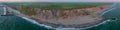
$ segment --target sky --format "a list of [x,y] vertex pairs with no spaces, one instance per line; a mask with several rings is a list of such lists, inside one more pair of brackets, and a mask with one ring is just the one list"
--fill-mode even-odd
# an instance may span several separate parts
[[120,0],[0,0],[0,2],[120,2]]

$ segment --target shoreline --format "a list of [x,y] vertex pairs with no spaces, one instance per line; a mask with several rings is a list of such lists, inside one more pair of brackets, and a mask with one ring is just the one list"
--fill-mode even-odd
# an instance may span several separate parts
[[[112,20],[107,20],[95,25],[94,26],[86,27],[86,28],[82,28],[82,29],[87,29],[92,27],[95,27],[100,25],[106,23]],[[107,11],[105,11],[101,14],[101,16],[104,15],[106,13],[116,8],[113,8],[115,6],[116,3],[113,3],[112,7],[107,10]],[[112,9],[111,8],[112,8]]]
[[[86,23],[78,25],[78,24],[72,27],[76,28],[82,28],[95,25],[100,23],[106,20],[100,20],[96,22],[92,22],[92,24],[90,23]],[[58,28],[56,27],[61,26],[66,26],[67,29],[69,26],[72,26],[70,25],[66,25],[54,24],[47,22],[42,21],[37,23],[41,24],[50,25],[50,26]],[[24,15],[19,14],[19,15],[16,13],[17,15],[18,16],[24,17],[35,20],[36,22],[39,21],[39,20],[28,16],[28,18],[26,15],[22,14]],[[90,24],[88,25],[86,27],[86,24]],[[82,26],[80,27],[80,25],[84,25]],[[56,26],[55,27],[55,25],[56,25]]]

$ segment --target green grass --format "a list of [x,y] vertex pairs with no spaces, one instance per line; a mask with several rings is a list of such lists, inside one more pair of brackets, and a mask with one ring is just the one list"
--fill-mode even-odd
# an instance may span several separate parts
[[[23,13],[29,15],[35,15],[37,13],[32,9],[36,8],[39,8],[45,10],[67,10],[78,9],[85,8],[94,7],[99,5],[103,5],[101,4],[97,3],[99,4],[95,3],[96,4],[92,3],[89,3],[91,4],[16,4],[8,5],[14,8],[17,8],[14,6],[22,6],[23,7],[21,11]],[[103,4],[104,4],[104,3],[103,2]]]
[[35,8],[40,8],[46,10],[50,10],[54,9],[65,10],[76,9],[85,8],[98,6],[100,4],[62,4],[58,5],[56,4],[52,4],[52,6],[51,6],[48,4],[43,4],[31,5],[25,4],[21,4],[21,6],[27,7],[27,6]]
[[37,13],[35,11],[28,8],[25,8],[21,10],[21,12],[27,15],[32,16],[30,15],[35,15]]
[[[26,7],[39,8],[45,10],[47,10],[57,9],[62,10],[68,10],[75,9],[86,8],[93,7],[104,4],[105,3],[94,3],[82,4],[83,3],[79,4],[77,3],[75,4],[71,3],[67,3],[63,4],[65,3],[61,4],[56,4],[52,3],[54,4],[51,3],[49,4],[15,4],[10,6],[21,6]],[[52,6],[49,5],[52,4]]]

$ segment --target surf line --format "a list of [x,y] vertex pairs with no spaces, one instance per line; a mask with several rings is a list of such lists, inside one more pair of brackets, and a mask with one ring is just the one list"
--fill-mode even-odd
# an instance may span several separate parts
[[[107,20],[105,21],[104,21],[98,24],[91,26],[90,26],[86,28],[56,28],[56,30],[82,30],[93,27],[100,25],[109,21],[111,20]],[[117,4],[114,3],[111,8],[107,9],[104,9],[108,11],[103,12],[100,16],[104,15],[105,13],[110,11],[116,8],[112,8]]]
[[14,11],[16,15],[17,16],[23,19],[25,19],[25,20],[30,22],[36,25],[41,26],[42,26],[48,29],[52,29],[54,27],[48,26],[50,25],[41,24],[34,20],[20,15],[19,16],[20,12],[15,10]]
[[3,7],[4,13],[3,15],[6,15],[7,12],[6,7]]
[[[104,21],[98,24],[85,28],[82,29],[88,29],[89,28],[98,26],[107,22],[111,21],[112,20],[108,20]],[[112,6],[112,8],[107,10],[108,11],[103,12],[100,16],[101,16],[108,12],[114,10],[112,9],[116,9],[114,6],[118,3],[114,3]]]
[[101,16],[108,12],[114,10],[112,9],[116,9],[114,6],[118,3],[114,3],[111,8],[107,9],[104,10],[108,10],[104,12],[100,15]]
[[[26,20],[38,25],[43,26],[47,28],[50,28],[55,29],[52,27],[47,25],[41,24],[40,24],[37,22],[35,20],[24,17],[21,18],[25,19],[26,19]],[[65,30],[69,29],[67,30],[74,29],[80,29],[78,30],[83,29],[87,29],[85,28],[54,28],[57,30]],[[99,24],[92,26],[86,28],[89,28],[94,27],[102,24],[107,22],[107,21],[111,21],[109,20],[105,21]],[[109,10],[102,13],[102,15],[107,12],[111,11],[112,10],[116,8],[113,8]],[[113,7],[115,5],[114,3]]]
[[32,19],[27,18],[25,17],[21,17],[24,19],[35,24],[40,26],[44,26],[44,27],[49,29],[53,29],[53,27],[47,25],[41,24]]
[[[105,23],[110,21],[111,20],[108,20],[104,21],[98,24],[91,26],[84,28],[79,28],[82,29],[86,29],[98,26]],[[113,8],[108,11],[104,12],[105,13],[110,11],[116,8]]]

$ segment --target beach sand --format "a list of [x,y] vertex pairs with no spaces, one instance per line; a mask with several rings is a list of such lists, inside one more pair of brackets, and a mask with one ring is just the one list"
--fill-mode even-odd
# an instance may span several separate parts
[[[47,19],[48,20],[44,19],[41,19],[34,16],[28,16],[24,14],[23,14],[16,10],[9,7],[7,7],[9,11],[15,12],[13,13],[17,16],[19,16],[26,17],[32,19],[33,19],[38,22],[46,25],[49,25],[56,28],[60,27],[71,28],[83,28],[95,25],[100,23],[108,19],[102,17],[101,14],[105,11],[111,8],[113,6],[111,5],[102,5],[102,6],[104,9],[100,9],[98,5],[98,7],[86,8],[88,10],[100,10],[94,13],[91,14],[93,15],[81,16],[75,17],[64,19],[49,19],[51,20]],[[100,6],[100,7],[101,7],[101,6]]]

